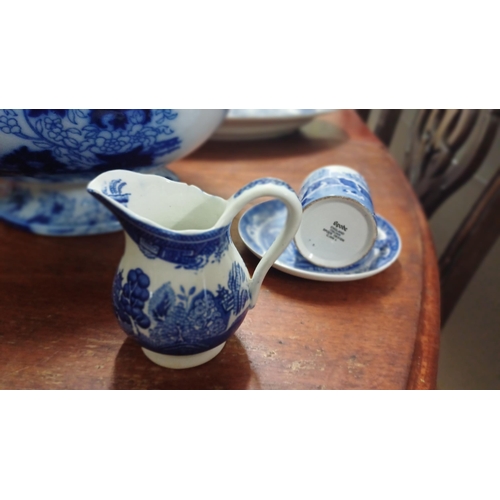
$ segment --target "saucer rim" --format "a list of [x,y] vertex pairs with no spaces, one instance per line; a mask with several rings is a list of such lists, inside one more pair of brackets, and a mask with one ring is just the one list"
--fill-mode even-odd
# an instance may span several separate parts
[[226,117],[224,122],[231,122],[232,125],[238,122],[244,123],[253,122],[285,122],[299,120],[297,121],[311,120],[316,117],[336,111],[335,109],[322,109],[320,110],[316,110],[312,113],[306,114],[278,115],[254,116],[238,116],[234,117],[230,116],[230,109]]
[[[398,231],[386,218],[376,213],[375,215],[381,219],[393,230],[397,240],[398,246],[393,258],[378,268],[373,270],[360,273],[344,274],[337,274],[323,273],[315,271],[306,271],[299,269],[280,263],[278,258],[273,265],[273,267],[287,274],[301,278],[315,281],[332,282],[339,282],[356,281],[368,278],[378,274],[382,272],[394,264],[400,256],[402,249],[402,241]],[[243,220],[246,215],[260,205],[271,203],[275,200],[268,200],[268,201],[252,206],[243,213],[238,222],[238,232],[242,241],[252,254],[261,259],[263,256],[258,253],[248,244],[246,239],[242,236],[241,225]],[[330,271],[329,267],[324,269]],[[295,246],[295,250],[298,251]]]

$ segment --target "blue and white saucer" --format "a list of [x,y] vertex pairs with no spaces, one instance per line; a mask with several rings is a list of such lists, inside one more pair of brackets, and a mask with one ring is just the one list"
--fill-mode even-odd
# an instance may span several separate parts
[[[317,266],[304,259],[297,249],[293,241],[275,262],[274,267],[288,274],[316,281],[352,281],[367,278],[382,272],[396,261],[401,251],[402,246],[400,237],[395,228],[386,220],[380,216],[376,215],[378,230],[377,240],[371,251],[361,260],[354,264],[343,268],[332,269]],[[280,200],[271,200],[252,207],[244,213],[239,222],[239,233],[244,243],[256,256],[261,257],[271,245],[283,227],[286,219],[286,207]]]

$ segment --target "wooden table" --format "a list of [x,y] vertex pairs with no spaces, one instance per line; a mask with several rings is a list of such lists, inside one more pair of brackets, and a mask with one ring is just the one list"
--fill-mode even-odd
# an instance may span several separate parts
[[[427,222],[407,180],[386,149],[371,133],[352,110],[343,110],[317,119],[302,130],[288,137],[267,141],[231,143],[209,142],[188,158],[170,166],[186,182],[195,184],[210,193],[227,198],[247,182],[266,175],[281,178],[297,190],[307,173],[322,166],[336,164],[351,166],[363,174],[371,187],[376,210],[396,227],[402,237],[403,249],[397,262],[381,274],[360,281],[337,283],[309,281],[271,269],[264,282],[258,303],[218,357],[206,365],[188,370],[176,371],[158,367],[148,360],[137,345],[120,330],[111,307],[111,283],[122,252],[124,239],[122,233],[67,239],[35,236],[0,223],[0,389],[376,389],[435,388],[439,327],[439,285],[436,258]],[[244,246],[238,235],[235,221],[231,234],[251,273],[258,261]]]

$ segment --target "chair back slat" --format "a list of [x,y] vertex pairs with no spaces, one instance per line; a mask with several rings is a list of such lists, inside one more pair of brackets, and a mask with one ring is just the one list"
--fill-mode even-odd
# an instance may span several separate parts
[[471,178],[480,167],[493,142],[498,126],[498,117],[490,110],[421,110],[417,115],[408,139],[404,169],[418,196],[428,217],[432,215],[447,198]]

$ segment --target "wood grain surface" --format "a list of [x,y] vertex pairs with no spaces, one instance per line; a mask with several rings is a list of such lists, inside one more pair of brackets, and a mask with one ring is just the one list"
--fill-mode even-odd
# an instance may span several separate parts
[[[402,172],[381,142],[376,139],[352,110],[341,110],[316,119],[300,131],[286,137],[267,141],[228,143],[210,141],[189,157],[170,166],[185,182],[195,184],[207,192],[227,198],[249,181],[266,175],[281,178],[297,190],[308,173],[325,165],[346,165],[361,171],[370,185],[376,210],[396,227],[402,238],[403,250],[397,262],[381,274],[359,281],[340,283],[315,282],[296,277],[271,269],[264,282],[257,306],[248,314],[244,323],[215,359],[200,367],[178,371],[158,367],[146,358],[137,344],[121,331],[112,311],[111,287],[114,274],[123,251],[123,233],[73,238],[54,238],[31,235],[0,222],[0,389],[375,389],[434,388],[436,379],[439,327],[439,284],[436,258],[428,226],[417,199]],[[246,248],[239,238],[236,220],[232,228],[232,238],[252,273],[258,261]]]

